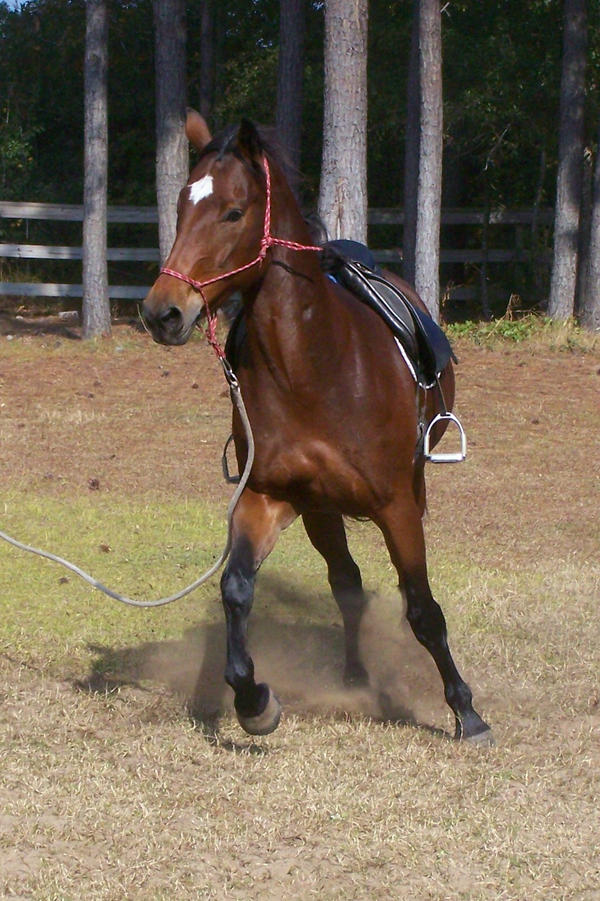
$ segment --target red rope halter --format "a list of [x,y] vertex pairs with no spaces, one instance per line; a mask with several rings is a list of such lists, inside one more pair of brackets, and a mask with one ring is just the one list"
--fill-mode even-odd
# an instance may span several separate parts
[[221,360],[225,359],[225,354],[216,337],[216,329],[217,319],[216,314],[210,311],[203,289],[214,283],[244,271],[260,263],[265,259],[268,249],[275,245],[282,246],[295,251],[321,251],[322,247],[314,245],[306,245],[276,237],[271,234],[271,180],[269,163],[265,155],[263,161],[266,178],[266,201],[263,234],[258,255],[250,262],[230,271],[203,281],[199,281],[175,270],[165,267],[160,268],[160,273],[174,277],[188,284],[201,295],[204,304],[207,320],[207,326],[206,333],[208,342],[213,348],[216,354]]

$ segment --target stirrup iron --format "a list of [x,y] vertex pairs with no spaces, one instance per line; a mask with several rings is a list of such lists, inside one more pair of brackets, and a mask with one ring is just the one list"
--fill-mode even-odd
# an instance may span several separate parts
[[[467,445],[465,432],[458,418],[452,412],[444,412],[436,415],[430,422],[425,433],[423,445],[423,453],[425,460],[434,463],[459,463],[464,461],[466,457]],[[436,453],[430,451],[430,444],[432,429],[440,422],[454,423],[458,430],[460,439],[460,451],[452,453]]]

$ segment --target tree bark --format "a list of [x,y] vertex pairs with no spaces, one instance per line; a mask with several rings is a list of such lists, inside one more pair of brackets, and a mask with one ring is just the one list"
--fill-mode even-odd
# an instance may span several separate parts
[[160,256],[163,263],[169,253],[175,238],[178,194],[188,178],[189,161],[187,141],[184,130],[186,107],[185,5],[183,0],[153,0],[155,35],[156,123],[156,177]]
[[111,326],[106,253],[107,243],[107,179],[108,157],[107,71],[108,51],[108,21],[106,0],[86,0],[86,30],[84,72],[85,109],[84,114],[84,189],[82,282],[83,286],[82,317],[82,330],[84,338],[110,334]]
[[584,141],[584,117],[587,34],[586,0],[564,0],[563,11],[563,54],[560,93],[558,167],[555,213],[553,258],[548,315],[556,320],[564,320],[573,315],[576,291],[578,247]]
[[599,130],[594,172],[593,191],[587,264],[587,268],[584,274],[584,286],[579,313],[579,321],[584,328],[594,331],[600,330],[600,132]]
[[303,92],[303,59],[305,28],[305,0],[280,0],[280,17],[278,74],[276,112],[276,130],[291,166],[300,170]]
[[415,249],[415,274],[414,285],[435,320],[439,322],[439,277],[443,131],[441,14],[438,0],[420,0],[419,5],[419,165],[417,191]]
[[577,267],[576,288],[574,308],[574,315],[578,318],[583,307],[589,263],[592,203],[593,179],[593,154],[591,148],[586,146],[583,153],[582,166],[582,179],[577,250]]
[[327,0],[325,11],[325,83],[323,145],[319,213],[331,238],[347,238],[367,243],[367,186],[366,153],[367,97],[367,42],[368,0]]
[[405,140],[404,194],[403,257],[403,276],[412,286],[415,282],[415,261],[418,178],[419,174],[420,120],[419,35],[419,0],[414,0],[407,86],[407,106]]

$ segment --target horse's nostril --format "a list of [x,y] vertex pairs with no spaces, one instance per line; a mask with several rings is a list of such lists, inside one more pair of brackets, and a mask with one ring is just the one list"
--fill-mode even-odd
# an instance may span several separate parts
[[162,313],[158,317],[158,318],[162,325],[172,328],[179,325],[182,319],[182,314],[178,307],[174,306],[170,306]]

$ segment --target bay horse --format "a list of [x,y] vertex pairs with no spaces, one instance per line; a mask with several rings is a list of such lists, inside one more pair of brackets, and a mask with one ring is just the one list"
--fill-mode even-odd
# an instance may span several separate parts
[[[190,110],[185,131],[200,157],[179,197],[177,232],[171,253],[143,303],[142,318],[156,342],[171,345],[185,344],[202,314],[211,317],[234,290],[242,294],[246,331],[235,367],[255,441],[255,457],[248,482],[233,513],[231,553],[220,583],[227,628],[226,682],[233,688],[236,714],[242,727],[251,734],[268,734],[278,726],[281,705],[268,685],[255,682],[254,665],[247,648],[247,622],[253,602],[255,575],[282,531],[301,515],[309,540],[327,563],[329,584],[344,621],[346,684],[369,683],[359,650],[359,625],[368,602],[358,567],[348,550],[343,516],[370,518],[382,532],[406,600],[406,616],[417,639],[431,654],[443,681],[445,697],[456,718],[456,738],[489,745],[493,741],[490,728],[473,708],[471,691],[459,673],[448,647],[445,618],[429,587],[422,519],[425,508],[424,457],[417,449],[417,387],[388,327],[376,314],[324,274],[307,225],[282,168],[259,130],[248,120],[214,140],[202,116]],[[237,410],[233,412],[233,434],[240,473],[246,461],[247,443]],[[448,409],[454,400],[454,375],[450,362],[440,378]],[[440,410],[436,392],[428,391],[425,410],[428,422]],[[388,273],[414,303],[425,309],[415,292],[405,283]]]

